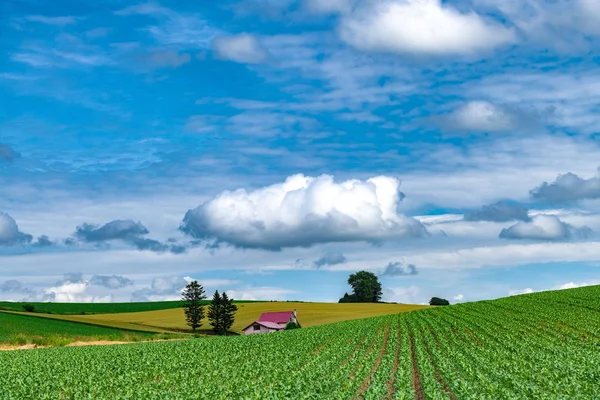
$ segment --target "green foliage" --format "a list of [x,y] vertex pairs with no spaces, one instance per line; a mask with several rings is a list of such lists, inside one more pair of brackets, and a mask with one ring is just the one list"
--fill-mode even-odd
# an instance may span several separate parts
[[65,344],[78,340],[119,340],[123,341],[146,340],[157,337],[157,335],[148,333],[138,332],[132,332],[123,330],[107,328],[32,316],[15,314],[0,312],[0,343],[5,343],[22,345],[28,343],[46,346],[51,345],[56,345],[60,342]]
[[299,329],[301,328],[300,325],[294,322],[288,322],[286,326],[286,330]]
[[213,331],[218,335],[227,335],[228,331],[234,323],[235,313],[237,310],[237,306],[233,304],[233,299],[229,299],[225,291],[221,296],[217,290],[214,295],[211,304],[209,305],[208,318],[213,327]]
[[289,331],[284,334],[269,334],[130,345],[48,349],[0,353],[0,399],[49,398],[92,399],[259,399],[404,399],[597,399],[600,379],[600,353],[598,349],[600,334],[600,286],[561,291],[545,292],[502,299],[431,308],[395,315],[356,320]]
[[343,297],[337,302],[340,303],[356,303],[360,302],[357,297],[356,295],[352,294],[348,295],[348,293],[345,293]]
[[35,306],[33,304],[25,303],[27,304],[23,304],[22,307],[26,312],[35,312]]
[[233,299],[229,299],[225,291],[222,296],[222,302],[224,311],[223,312],[223,333],[227,336],[227,332],[231,329],[235,319],[235,314],[238,308],[234,303],[233,305]]
[[182,293],[183,302],[183,306],[186,317],[187,324],[191,327],[194,333],[198,328],[202,326],[202,322],[201,322],[205,315],[204,304],[203,306],[202,300],[206,298],[204,288],[196,281],[192,281],[187,285]]
[[339,300],[340,303],[370,302],[375,303],[380,302],[382,295],[382,288],[378,278],[374,273],[367,271],[360,271],[353,274],[351,274],[348,280],[348,284],[353,287],[353,293],[349,295],[345,293],[344,297]]
[[437,297],[432,297],[429,303],[430,305],[435,306],[445,306],[450,305],[449,301],[448,300]]

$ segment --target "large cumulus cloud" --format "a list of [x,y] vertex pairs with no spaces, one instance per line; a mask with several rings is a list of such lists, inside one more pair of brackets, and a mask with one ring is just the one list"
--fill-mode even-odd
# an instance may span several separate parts
[[533,217],[531,221],[527,222],[523,221],[501,231],[499,237],[505,239],[525,239],[536,240],[559,241],[563,241],[575,238],[587,238],[592,232],[590,228],[586,226],[580,227],[575,227],[560,220],[557,216],[540,214]]
[[18,226],[14,219],[9,215],[3,212],[0,212],[0,246],[5,245],[11,246],[9,245],[23,244],[30,243],[32,239],[31,235],[24,233],[20,231]]
[[337,183],[332,176],[309,177],[299,174],[288,177],[284,182],[252,191],[240,190],[224,192],[196,208],[187,212],[180,228],[185,233],[197,239],[229,244],[241,248],[258,248],[270,250],[279,250],[286,247],[307,247],[321,243],[363,241],[375,243],[394,238],[421,237],[427,234],[425,227],[417,220],[398,213],[398,206],[404,195],[399,191],[400,181],[395,177],[379,176],[363,181],[355,179]]
[[555,204],[567,203],[579,200],[590,199],[596,199],[600,198],[600,172],[594,177],[588,179],[584,179],[575,174],[569,173],[559,175],[554,182],[550,183],[544,182],[539,186],[530,191],[531,198]]

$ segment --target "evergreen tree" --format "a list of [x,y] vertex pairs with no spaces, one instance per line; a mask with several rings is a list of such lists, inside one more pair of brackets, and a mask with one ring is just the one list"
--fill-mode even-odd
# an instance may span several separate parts
[[204,306],[201,301],[206,298],[204,288],[196,281],[191,281],[185,288],[182,293],[183,306],[186,317],[187,324],[192,328],[193,332],[202,325],[202,320],[205,315]]
[[223,299],[217,290],[214,294],[211,304],[209,305],[208,318],[210,323],[213,327],[213,331],[218,335],[222,333],[223,327]]
[[224,291],[222,297],[223,309],[223,335],[227,335],[228,330],[232,327],[235,318],[235,314],[238,308],[234,303],[233,305],[233,299],[229,299],[226,293]]

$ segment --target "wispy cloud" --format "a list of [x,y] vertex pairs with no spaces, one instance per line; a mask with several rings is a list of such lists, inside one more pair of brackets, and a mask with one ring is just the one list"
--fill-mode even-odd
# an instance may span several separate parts
[[63,26],[77,23],[86,17],[66,16],[52,17],[40,15],[32,15],[24,17],[27,21],[33,22],[37,22],[50,25]]

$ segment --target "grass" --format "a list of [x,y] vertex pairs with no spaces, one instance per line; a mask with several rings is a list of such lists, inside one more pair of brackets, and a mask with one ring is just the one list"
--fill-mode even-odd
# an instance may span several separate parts
[[[164,301],[162,302],[141,302],[119,303],[63,303],[41,302],[0,302],[0,310],[15,311],[24,311],[23,305],[30,304],[35,307],[35,312],[51,314],[71,315],[92,314],[123,313],[173,309],[179,308],[183,305],[181,301]],[[245,303],[251,301],[236,301],[236,303]],[[210,303],[206,299],[205,304]]]
[[[259,318],[261,313],[272,311],[290,311],[296,308],[299,321],[302,327],[307,327],[344,321],[398,313],[421,309],[429,307],[420,305],[373,303],[316,303],[294,302],[252,302],[237,304],[238,309],[231,332],[242,333],[242,329]],[[182,331],[188,331],[183,311],[181,308],[129,313],[70,316],[49,316],[74,321],[123,328],[150,329],[156,329]],[[207,319],[203,321],[202,331],[211,329]]]
[[88,325],[65,321],[49,319],[44,319],[33,316],[10,313],[0,312],[0,344],[19,345],[34,344],[40,346],[63,346],[76,341],[119,341],[132,342],[173,338],[178,335],[143,332],[136,332],[120,329]]

